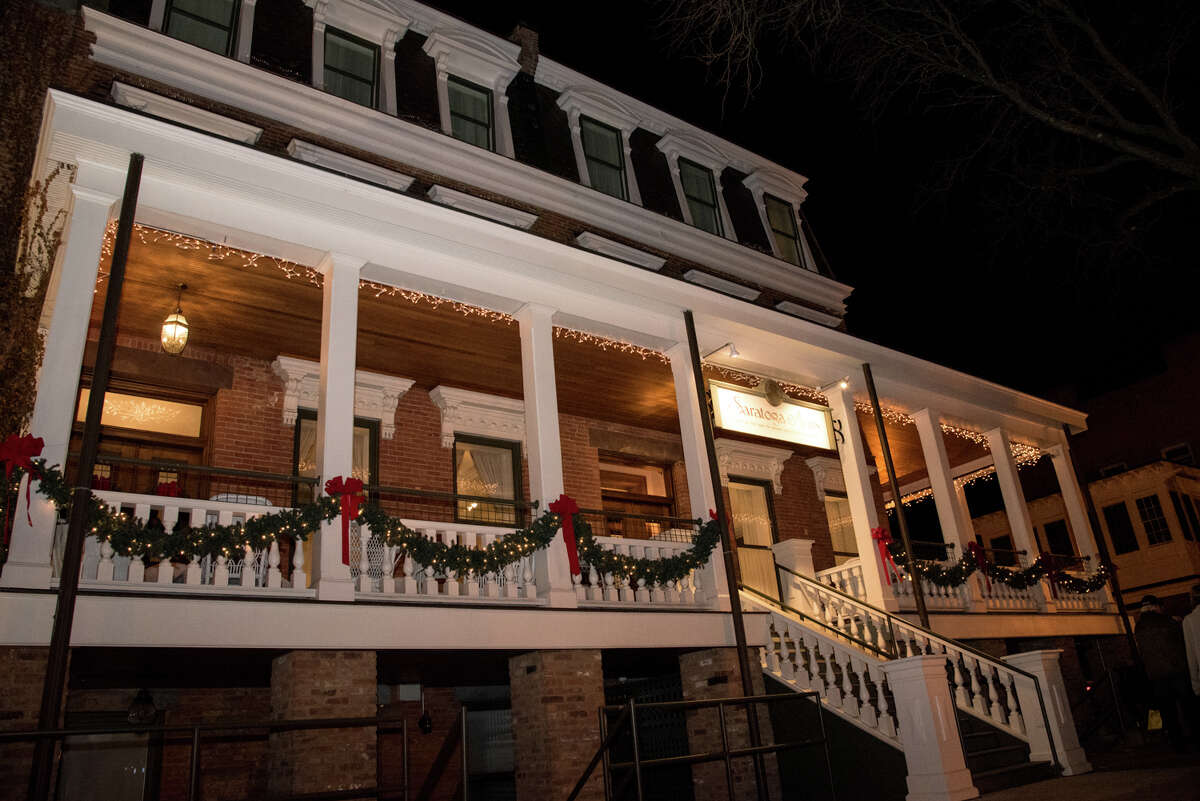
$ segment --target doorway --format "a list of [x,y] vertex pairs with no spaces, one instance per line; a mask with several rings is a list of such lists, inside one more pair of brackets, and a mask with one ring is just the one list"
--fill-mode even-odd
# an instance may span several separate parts
[[730,477],[728,484],[733,533],[736,542],[741,581],[745,586],[779,601],[780,591],[772,546],[776,543],[776,527],[771,496],[772,484],[768,481]]

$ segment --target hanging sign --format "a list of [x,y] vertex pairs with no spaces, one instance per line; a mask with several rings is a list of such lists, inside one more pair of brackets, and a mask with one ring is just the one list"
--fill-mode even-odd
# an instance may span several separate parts
[[835,449],[830,412],[826,407],[787,398],[773,405],[764,395],[742,387],[709,381],[716,425],[722,429],[831,450]]

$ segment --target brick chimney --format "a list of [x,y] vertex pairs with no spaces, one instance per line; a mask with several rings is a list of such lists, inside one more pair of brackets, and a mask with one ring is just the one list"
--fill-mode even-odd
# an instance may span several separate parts
[[535,75],[538,59],[538,46],[539,36],[536,31],[528,27],[523,23],[518,23],[509,36],[509,40],[520,45],[521,49],[518,60],[521,67],[521,71],[531,76]]

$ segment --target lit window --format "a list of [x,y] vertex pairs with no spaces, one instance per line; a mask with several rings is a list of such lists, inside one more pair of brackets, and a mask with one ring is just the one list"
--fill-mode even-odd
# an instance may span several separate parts
[[723,235],[718,199],[712,171],[700,165],[680,157],[678,163],[680,180],[684,196],[688,206],[693,225],[704,230],[719,236]]
[[770,195],[763,195],[768,219],[778,255],[787,261],[798,266],[802,265],[802,251],[795,211],[791,204]]
[[623,199],[628,199],[625,175],[622,136],[620,131],[586,117],[580,117],[580,134],[591,187],[609,195]]
[[835,564],[839,565],[858,557],[858,549],[849,505],[848,498],[826,490],[825,495],[825,510],[831,538]]
[[749,587],[777,599],[779,590],[772,547],[776,539],[772,505],[770,498],[772,483],[745,479],[734,480],[731,476],[728,485],[733,532],[735,538],[742,582]]
[[363,40],[332,28],[326,28],[324,47],[324,88],[327,92],[359,104],[373,108],[376,104],[376,87],[379,59],[379,48]]
[[494,148],[493,135],[492,92],[487,89],[452,76],[448,78],[447,85],[452,135],[458,139],[490,150]]
[[520,455],[518,443],[457,435],[455,442],[455,459],[454,464],[457,520],[503,525],[514,525],[517,521],[517,493],[521,483],[519,471]]
[[[351,476],[359,479],[368,487],[376,482],[375,474],[378,460],[379,425],[377,421],[356,419],[353,431]],[[302,408],[298,413],[294,443],[293,462],[294,466],[293,475],[301,477],[314,478],[318,476],[317,453],[317,412]],[[316,485],[306,484],[297,488],[297,503],[311,502],[317,493]]]
[[1147,535],[1147,540],[1150,545],[1165,543],[1171,541],[1171,534],[1161,504],[1157,495],[1149,495],[1136,500],[1137,508]]
[[238,6],[237,0],[170,0],[165,16],[164,31],[172,37],[222,55],[229,55],[233,44],[234,24]]

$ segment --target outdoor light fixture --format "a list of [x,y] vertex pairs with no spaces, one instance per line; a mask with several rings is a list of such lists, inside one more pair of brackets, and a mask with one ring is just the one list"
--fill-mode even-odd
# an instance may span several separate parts
[[157,715],[157,710],[148,689],[140,689],[128,708],[127,719],[130,724],[143,725],[152,723]]
[[727,342],[702,357],[702,361],[727,348],[730,358],[740,358],[740,353],[732,342]]
[[418,720],[418,728],[422,734],[430,734],[433,730],[433,724],[431,716],[425,709],[425,701],[424,690],[422,687],[421,694],[421,701],[422,713]]
[[178,286],[177,308],[174,313],[168,315],[164,321],[161,333],[161,344],[164,351],[171,355],[179,355],[185,348],[188,340],[189,324],[181,309],[181,301],[182,293],[188,286],[181,282]]

